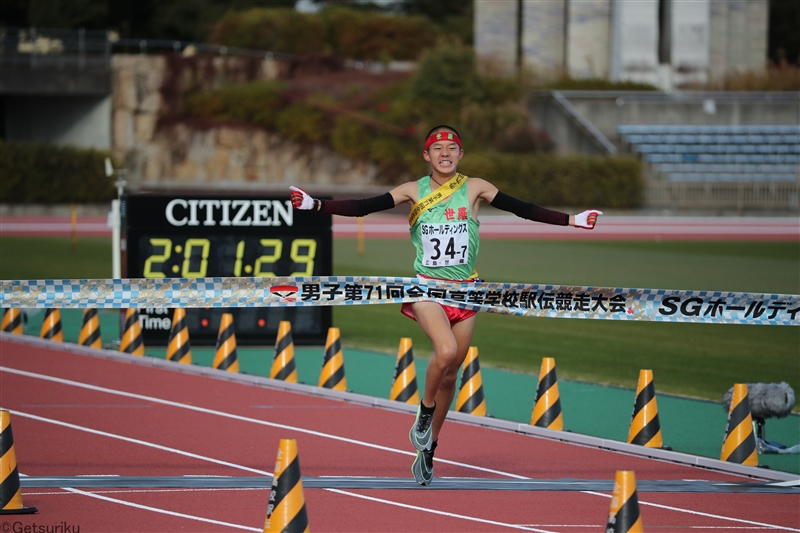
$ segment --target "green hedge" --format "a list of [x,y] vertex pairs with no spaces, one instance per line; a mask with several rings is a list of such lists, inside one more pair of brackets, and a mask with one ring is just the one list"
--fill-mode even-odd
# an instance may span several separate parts
[[570,206],[604,208],[634,208],[642,205],[644,185],[640,161],[632,157],[609,157],[576,155],[560,156],[549,154],[524,154],[481,153],[467,154],[459,166],[459,171],[467,175],[485,178],[506,193],[527,201],[549,206]]
[[49,204],[80,203],[104,203],[114,198],[116,193],[113,179],[107,177],[104,172],[104,158],[111,156],[108,152],[70,147],[62,147],[33,142],[8,142],[0,141],[0,203],[26,203]]
[[396,60],[416,60],[425,49],[436,45],[436,30],[434,25],[424,17],[394,17],[376,13],[340,7],[331,7],[314,14],[302,13],[289,9],[254,8],[244,11],[230,11],[211,28],[210,41],[215,44],[273,51],[294,54],[334,54],[357,60],[385,61]]

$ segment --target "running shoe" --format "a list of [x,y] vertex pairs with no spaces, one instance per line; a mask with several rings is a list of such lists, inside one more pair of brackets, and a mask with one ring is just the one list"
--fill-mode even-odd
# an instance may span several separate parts
[[409,433],[410,440],[415,449],[419,451],[425,450],[431,448],[432,434],[431,426],[435,407],[429,408],[425,407],[421,401],[414,424]]
[[426,450],[418,451],[415,460],[412,465],[412,473],[416,481],[419,485],[426,486],[431,483],[433,476],[433,463],[434,451],[437,446],[437,441],[433,441],[430,450]]

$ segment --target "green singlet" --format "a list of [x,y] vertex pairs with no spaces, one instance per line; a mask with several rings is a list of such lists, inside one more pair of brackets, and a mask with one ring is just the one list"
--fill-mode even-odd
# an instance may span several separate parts
[[[410,235],[417,252],[414,267],[416,273],[429,277],[453,280],[467,280],[473,275],[475,262],[479,251],[479,222],[473,219],[469,208],[468,181],[448,198],[425,211],[410,229]],[[423,198],[431,193],[431,178],[427,176],[418,180],[418,198]]]

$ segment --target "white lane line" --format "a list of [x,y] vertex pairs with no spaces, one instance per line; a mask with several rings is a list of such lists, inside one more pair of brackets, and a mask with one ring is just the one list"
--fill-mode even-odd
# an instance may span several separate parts
[[219,525],[225,526],[241,530],[254,531],[259,533],[263,532],[263,528],[257,528],[210,519],[197,516],[167,510],[126,501],[72,488],[64,488],[64,490],[77,494],[109,502],[166,515]]
[[[708,513],[686,509],[678,509],[683,512],[694,515],[718,519],[722,519],[742,523],[774,529],[799,532],[800,529],[797,529],[785,526],[781,526],[759,522],[749,520],[730,517],[726,517]],[[649,506],[669,510],[675,510],[675,508],[661,504],[646,502],[639,500],[639,504],[645,506]],[[611,495],[592,491],[582,491],[585,493],[607,498],[611,498]]]
[[272,477],[273,473],[232,463],[225,461],[161,445],[106,432],[57,420],[39,416],[14,410],[9,411],[15,416],[27,418],[93,434],[124,441],[181,455],[192,458],[210,462],[217,464]]
[[[410,509],[419,510],[433,514],[450,517],[461,518],[461,515],[427,508],[422,508],[415,506],[394,501],[389,501],[365,495],[343,491],[338,489],[326,489],[328,491],[344,495],[381,503],[387,503],[393,506]],[[543,533],[555,533],[551,531],[523,525],[507,523],[484,519],[474,518],[472,519],[478,522],[492,525]]]
[[[414,453],[355,440],[305,429],[251,418],[180,403],[153,397],[120,391],[51,376],[0,366],[0,371],[3,371],[24,376],[106,393],[144,400],[180,408],[271,427],[281,428],[381,450],[406,455],[415,455]],[[640,504],[650,505],[673,511],[700,515],[722,520],[727,520],[762,525],[776,529],[782,529],[790,531],[800,531],[796,529],[750,521],[719,515],[703,513],[681,508],[639,501]],[[444,463],[496,474],[518,479],[531,479],[524,476],[443,459],[437,459],[439,463]],[[583,493],[611,498],[611,494],[604,494],[591,491],[582,491]]]
[[[126,392],[55,377],[1,366],[0,371],[3,371],[28,377],[63,384],[110,394],[143,400],[188,410],[256,424],[271,427],[288,430],[379,450],[413,457],[417,454],[406,450],[402,450],[303,428],[261,420],[243,416],[185,404],[155,397]],[[438,462],[489,473],[520,479],[528,479],[524,476],[520,476],[511,473],[443,459],[437,459]]]
[[[233,463],[222,461],[212,458],[183,451],[178,449],[167,447],[144,441],[140,441],[119,435],[96,430],[86,427],[16,411],[9,411],[16,416],[27,417],[39,421],[66,427],[72,429],[139,444],[182,455],[251,472],[266,474],[273,476],[273,474]],[[381,503],[404,507],[414,510],[444,515],[465,520],[506,526],[512,528],[551,533],[556,532],[535,529],[497,522],[475,517],[403,504],[398,504],[392,501],[378,498],[368,497],[367,499]],[[148,510],[201,520],[210,521],[205,519],[144,506],[110,498],[102,498],[97,495],[111,491],[97,491],[87,492],[72,488],[64,488],[66,490],[128,505]],[[323,489],[331,492],[361,498],[361,495],[337,489]],[[199,490],[197,489],[178,489],[176,491]],[[130,490],[125,492],[155,492]],[[267,490],[261,488],[248,490]],[[237,526],[246,529],[251,529],[244,526]],[[236,525],[226,524],[236,528]],[[219,490],[217,489],[205,489],[209,490]]]

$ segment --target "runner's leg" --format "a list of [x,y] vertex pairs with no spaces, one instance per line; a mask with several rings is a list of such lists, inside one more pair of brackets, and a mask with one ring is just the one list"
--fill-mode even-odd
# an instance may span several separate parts
[[[439,304],[434,302],[419,302],[413,304],[413,310],[417,321],[432,343],[434,352],[428,363],[426,374],[425,387],[422,402],[426,407],[432,407],[439,391],[440,385],[448,368],[458,356],[458,342],[450,327],[449,321],[445,312]],[[445,412],[449,407],[449,403],[444,406]]]
[[432,438],[434,442],[438,441],[439,434],[453,400],[455,393],[459,370],[465,359],[470,346],[477,316],[473,316],[467,319],[454,324],[451,331],[457,343],[457,356],[448,367],[441,381],[436,398],[436,408],[432,424]]

